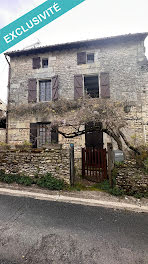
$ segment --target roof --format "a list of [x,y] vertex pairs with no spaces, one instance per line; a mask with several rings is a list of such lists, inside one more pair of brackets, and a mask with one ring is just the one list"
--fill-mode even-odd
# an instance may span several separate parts
[[140,33],[121,35],[116,36],[101,38],[88,40],[84,40],[75,42],[65,43],[53,45],[39,47],[35,48],[20,50],[18,50],[10,52],[6,52],[5,55],[12,57],[24,55],[34,54],[41,53],[56,51],[68,50],[78,48],[87,48],[93,45],[94,46],[104,45],[109,44],[116,44],[129,41],[134,41],[143,40],[148,36],[148,32],[143,32],[145,33]]

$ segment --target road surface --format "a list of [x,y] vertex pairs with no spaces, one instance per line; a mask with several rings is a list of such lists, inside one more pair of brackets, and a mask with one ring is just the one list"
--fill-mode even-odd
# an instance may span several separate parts
[[116,210],[105,208],[55,202],[19,197],[0,195],[0,264],[78,264],[148,264],[148,214]]

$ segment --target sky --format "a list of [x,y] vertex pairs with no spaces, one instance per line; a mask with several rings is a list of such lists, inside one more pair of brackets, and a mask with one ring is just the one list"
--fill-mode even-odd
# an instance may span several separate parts
[[[148,20],[147,16],[148,4],[148,0],[87,0],[59,18],[38,31],[32,35],[11,48],[11,50],[23,49],[39,41],[41,45],[48,45],[67,42],[96,38],[113,36],[117,35],[141,32],[148,32]],[[46,1],[44,0],[0,0],[0,28],[2,28],[32,9]],[[6,102],[7,100],[8,66],[3,53],[0,56],[0,99]],[[148,58],[148,37],[145,42],[146,52]],[[60,0],[55,3],[60,3]],[[75,0],[68,0],[73,1]]]

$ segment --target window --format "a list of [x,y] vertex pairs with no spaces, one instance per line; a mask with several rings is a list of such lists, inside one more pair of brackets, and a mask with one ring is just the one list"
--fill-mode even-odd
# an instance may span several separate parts
[[46,80],[44,81],[39,81],[39,101],[50,101],[52,100],[51,89],[51,80]]
[[99,96],[99,87],[98,76],[85,76],[84,79],[84,88],[87,94],[91,96],[90,97],[94,98],[98,98]]
[[58,133],[57,128],[52,128],[50,123],[41,123],[39,124],[38,125],[38,145],[39,147],[49,144],[53,144],[58,143]]
[[87,63],[94,63],[94,53],[90,53],[88,54],[87,55]]
[[50,124],[39,124],[38,135],[39,135],[38,140],[39,146],[42,146],[51,142],[51,135],[50,128]]
[[94,63],[94,57],[95,59],[94,53],[79,52],[78,54],[77,52],[77,64],[80,65],[88,63]]
[[46,58],[47,59],[42,59],[42,68],[48,68],[48,59]]
[[77,75],[74,75],[74,99],[76,100],[84,96],[85,94],[86,93],[90,95],[90,97],[97,98],[103,98],[105,99],[110,98],[110,76],[109,72],[100,72],[99,76],[97,75],[91,75],[85,76],[81,74]]

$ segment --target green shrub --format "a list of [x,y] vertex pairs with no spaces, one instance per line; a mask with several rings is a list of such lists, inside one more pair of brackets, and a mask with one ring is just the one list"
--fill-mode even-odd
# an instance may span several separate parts
[[65,188],[66,188],[66,184],[65,184],[64,180],[54,178],[50,173],[48,173],[44,175],[39,178],[38,177],[34,178],[32,178],[28,176],[22,176],[18,174],[5,174],[5,172],[1,170],[0,173],[0,181],[3,182],[10,184],[13,183],[21,184],[27,186],[31,186],[32,184],[36,184],[41,187],[50,189],[51,190],[61,190]]
[[27,186],[31,186],[33,183],[33,179],[27,176],[20,176],[16,181],[16,183],[21,184]]
[[46,174],[37,180],[37,185],[43,188],[47,188],[51,190],[61,190],[65,188],[65,184],[64,180],[60,179],[57,179],[52,176],[51,173],[48,173]]
[[148,173],[148,156],[143,162],[144,168],[147,173]]
[[13,183],[22,184],[26,186],[29,186],[33,183],[33,179],[28,176],[22,176],[18,174],[5,174],[5,172],[4,171],[0,171],[0,181],[3,182],[10,184]]
[[113,188],[109,190],[109,193],[115,196],[121,196],[125,194],[124,190],[122,189],[120,189],[116,186],[113,187]]

